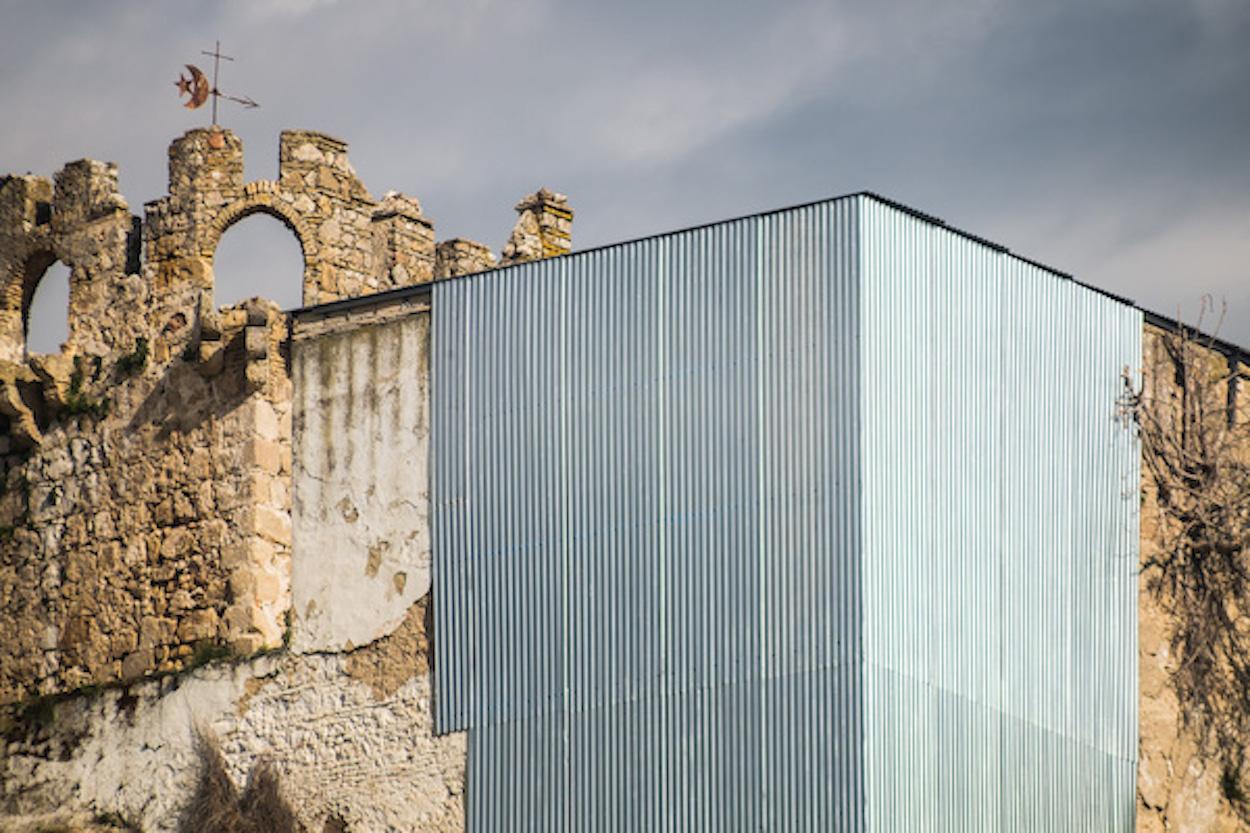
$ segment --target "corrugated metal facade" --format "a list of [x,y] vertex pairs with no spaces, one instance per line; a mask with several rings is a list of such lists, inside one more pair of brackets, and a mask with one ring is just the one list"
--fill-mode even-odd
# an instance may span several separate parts
[[1141,367],[1141,312],[1028,263],[869,199],[863,203],[863,531],[865,798],[871,831],[1126,831],[1134,829],[1137,679],[1138,451],[1132,430],[1116,417],[1122,369]]
[[[1123,499],[1133,461],[1093,459],[1105,450],[1133,456],[1129,432],[1113,427],[1116,390],[1104,391],[1102,360],[1135,367],[1137,342],[1120,331],[1137,313],[991,250],[858,195],[439,284],[434,295],[433,448],[437,719],[440,731],[470,730],[468,806],[470,830],[937,830],[940,818],[985,818],[948,829],[1051,830],[1046,814],[1074,797],[1054,794],[1050,778],[1084,754],[1087,791],[1106,785],[1106,802],[1132,816],[1132,773],[1135,679],[1109,675],[1135,669],[1134,577],[1135,503]],[[1052,312],[1085,316],[1060,337]],[[1017,331],[1046,337],[1046,351],[1028,340],[1011,341]],[[907,287],[922,263],[924,288]],[[1066,378],[1038,381],[1059,368]]]

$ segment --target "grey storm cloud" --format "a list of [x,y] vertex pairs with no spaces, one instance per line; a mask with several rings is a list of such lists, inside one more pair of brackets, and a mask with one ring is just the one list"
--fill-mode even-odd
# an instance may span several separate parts
[[[181,109],[172,82],[184,63],[206,64],[201,52],[219,38],[236,61],[224,66],[221,87],[262,102],[254,112],[223,105],[220,121],[242,135],[250,177],[274,176],[277,132],[289,126],[321,130],[348,140],[353,165],[376,195],[393,188],[419,197],[441,237],[469,236],[500,248],[510,228],[514,201],[542,184],[569,194],[576,211],[575,246],[586,247],[861,189],[878,191],[1166,315],[1193,316],[1204,293],[1229,301],[1222,336],[1250,345],[1250,31],[1250,5],[1238,0],[1061,0],[1046,3],[987,0],[848,2],[556,2],[549,0],[348,3],[329,0],[242,0],[220,3],[0,2],[0,171],[48,173],[83,155],[116,161],[133,210],[163,193],[167,142],[208,115]],[[227,234],[217,264],[218,280],[297,304],[299,250],[277,224],[256,217]]]

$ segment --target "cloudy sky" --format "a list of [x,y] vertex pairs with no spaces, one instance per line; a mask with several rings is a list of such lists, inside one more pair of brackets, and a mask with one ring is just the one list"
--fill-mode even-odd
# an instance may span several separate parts
[[[0,1],[0,171],[51,174],[65,162],[86,156],[117,162],[133,211],[165,191],[167,142],[208,116],[181,108],[171,81],[218,38],[236,62],[224,65],[221,89],[255,98],[263,107],[248,112],[224,103],[220,122],[242,135],[251,179],[275,176],[277,131],[290,127],[316,129],[348,140],[353,164],[375,197],[393,188],[418,197],[441,237],[468,236],[500,249],[512,225],[514,201],[542,184],[568,194],[576,211],[574,246],[582,248],[862,189],[875,190],[1167,315],[1193,318],[1204,293],[1229,304],[1221,335],[1250,346],[1250,4],[1242,0],[990,0],[826,2],[468,0],[417,2],[294,0],[180,3]],[[229,231],[217,256],[218,301],[261,292],[291,307],[298,302],[299,248],[276,222],[258,215]]]

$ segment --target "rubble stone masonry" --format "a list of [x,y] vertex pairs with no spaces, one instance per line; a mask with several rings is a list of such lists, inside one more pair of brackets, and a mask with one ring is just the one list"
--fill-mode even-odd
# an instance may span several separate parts
[[[226,229],[257,211],[278,218],[297,237],[304,256],[303,302],[308,307],[494,267],[496,258],[482,245],[459,239],[436,245],[433,225],[416,199],[392,192],[378,202],[355,176],[342,141],[311,131],[284,131],[280,139],[277,180],[245,182],[241,141],[227,129],[191,129],[169,146],[169,192],[135,216],[118,190],[116,166],[87,160],[70,163],[53,177],[0,176],[0,830],[23,829],[14,818],[56,811],[115,814],[147,830],[173,830],[196,773],[191,733],[198,723],[216,733],[240,783],[259,756],[286,756],[278,765],[308,829],[460,829],[464,738],[433,738],[425,628],[429,581],[400,585],[399,572],[380,583],[394,611],[362,641],[308,654],[288,649],[301,635],[292,607],[293,569],[354,560],[353,553],[318,554],[316,537],[293,543],[291,316],[261,298],[217,310],[212,304],[214,251]],[[43,274],[57,260],[71,270],[68,339],[56,354],[28,354],[26,339],[30,302]],[[513,253],[508,262],[567,251],[570,212],[545,220],[550,191],[523,199],[514,239],[537,237]],[[428,307],[417,327],[400,324],[405,344],[428,337]],[[428,512],[421,506],[410,538],[428,541]],[[306,339],[312,360],[318,355],[315,329]]]

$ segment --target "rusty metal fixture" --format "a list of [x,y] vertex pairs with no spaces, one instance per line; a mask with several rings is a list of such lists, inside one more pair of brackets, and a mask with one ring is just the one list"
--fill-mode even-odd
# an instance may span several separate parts
[[186,68],[191,74],[191,78],[187,78],[181,74],[175,84],[179,90],[179,95],[189,95],[189,100],[183,105],[189,109],[196,109],[204,104],[210,93],[210,87],[202,71],[193,65],[187,64]]
[[[174,82],[179,91],[179,96],[187,95],[190,99],[183,105],[189,109],[198,109],[211,95],[212,99],[211,121],[212,125],[217,125],[217,104],[219,98],[225,98],[240,104],[250,109],[261,106],[248,96],[238,97],[222,93],[217,85],[221,60],[234,61],[233,57],[220,53],[220,41],[216,41],[213,52],[204,51],[201,53],[214,58],[213,80],[210,86],[204,73],[194,65],[185,64],[192,77],[188,78],[180,74],[178,79]],[[217,143],[213,147],[221,147]]]

